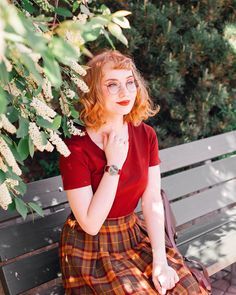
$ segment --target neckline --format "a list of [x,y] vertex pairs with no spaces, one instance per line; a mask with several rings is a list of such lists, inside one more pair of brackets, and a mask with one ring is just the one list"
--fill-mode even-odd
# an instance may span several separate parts
[[[93,145],[94,146],[99,150],[104,153],[104,150],[97,145],[92,139],[86,130],[86,128],[84,128],[86,134],[89,140]],[[127,122],[128,128],[128,137],[129,145],[128,152],[129,154],[130,144],[130,138],[131,140],[130,134],[131,136],[130,128],[130,124],[131,123]]]

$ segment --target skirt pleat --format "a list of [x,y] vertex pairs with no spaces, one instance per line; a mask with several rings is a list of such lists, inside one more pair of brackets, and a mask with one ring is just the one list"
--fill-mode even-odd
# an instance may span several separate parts
[[[98,234],[94,236],[88,234],[82,230],[72,214],[68,218],[62,230],[60,246],[60,261],[63,281],[66,294],[98,294],[117,295],[134,294],[145,295],[159,294],[155,288],[152,279],[152,251],[144,220],[134,213],[129,215],[117,218],[110,218],[105,221]],[[174,248],[166,248],[168,264],[176,270],[180,279],[174,288],[165,293],[169,295],[204,295],[209,294],[197,282],[186,267],[182,258]]]

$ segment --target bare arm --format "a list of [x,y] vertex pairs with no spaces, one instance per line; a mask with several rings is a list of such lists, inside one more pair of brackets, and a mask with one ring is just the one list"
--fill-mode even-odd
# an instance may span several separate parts
[[165,246],[164,218],[164,210],[162,200],[160,193],[161,182],[160,179],[160,169],[158,164],[157,166],[149,167],[148,176],[148,183],[145,191],[142,197],[142,208],[147,227],[148,234],[150,239],[153,253],[153,271],[152,276],[154,285],[160,294],[166,294],[166,290],[171,289],[175,286],[179,279],[177,274],[174,269],[168,266]]
[[117,189],[119,179],[119,175],[114,176],[110,176],[107,172],[105,172],[96,191],[94,195],[93,194],[91,186],[84,187],[67,191],[67,195],[69,202],[71,208],[73,212],[76,219],[85,232],[91,235],[96,235],[101,227],[107,216],[113,204]]
[[[105,172],[94,195],[93,193],[91,185],[88,186],[67,191],[67,195],[69,202],[71,208],[77,221],[78,221],[83,230],[92,235],[96,235],[107,217],[114,201],[117,189],[120,175],[116,175],[112,176]],[[128,141],[120,140],[113,130],[108,135],[104,135],[103,141],[104,151],[106,155],[108,165],[116,164],[121,169],[126,159],[128,150]]]
[[160,168],[158,164],[157,166],[149,167],[148,178],[148,182],[147,187],[142,197],[142,208],[147,227],[148,232],[151,242],[153,253],[153,259],[159,263],[167,263],[165,249],[164,221],[164,212],[163,205],[160,193],[161,182],[160,179]]

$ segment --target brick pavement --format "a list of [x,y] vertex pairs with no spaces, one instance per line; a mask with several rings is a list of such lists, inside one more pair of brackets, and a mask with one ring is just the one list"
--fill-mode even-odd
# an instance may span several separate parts
[[236,273],[234,270],[232,274],[231,267],[226,268],[228,269],[223,270],[220,272],[211,277],[212,285],[212,295],[236,295]]

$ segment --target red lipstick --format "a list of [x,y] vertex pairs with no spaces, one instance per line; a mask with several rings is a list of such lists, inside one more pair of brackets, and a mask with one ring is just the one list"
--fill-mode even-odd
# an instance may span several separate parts
[[129,100],[126,100],[122,101],[116,103],[123,106],[127,106],[128,105],[130,101]]

